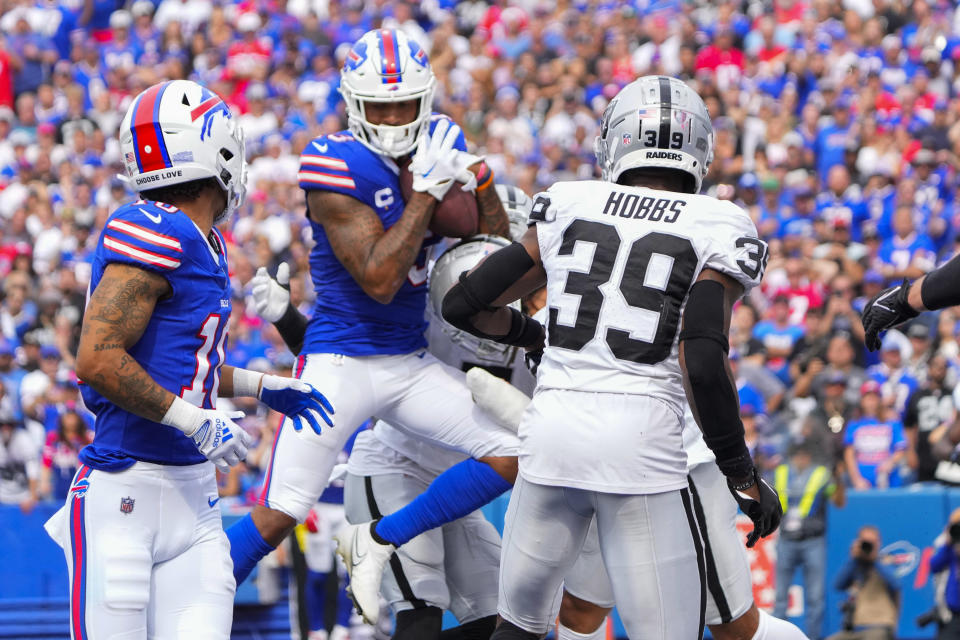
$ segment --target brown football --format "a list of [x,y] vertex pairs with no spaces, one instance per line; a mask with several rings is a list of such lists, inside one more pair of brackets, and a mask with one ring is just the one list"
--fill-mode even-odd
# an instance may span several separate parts
[[[465,238],[478,233],[479,213],[477,202],[474,193],[461,191],[462,183],[457,182],[450,188],[444,198],[435,208],[429,228],[434,234],[454,238]],[[412,192],[412,175],[406,164],[400,170],[399,181],[404,202],[408,200]]]

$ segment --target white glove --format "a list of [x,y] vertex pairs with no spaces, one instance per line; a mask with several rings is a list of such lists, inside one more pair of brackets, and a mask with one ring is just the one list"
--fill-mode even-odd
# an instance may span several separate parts
[[250,282],[254,305],[258,314],[267,321],[272,323],[276,322],[284,315],[290,302],[289,279],[289,265],[284,261],[278,266],[276,279],[272,278],[265,267],[260,267]]
[[513,432],[517,432],[524,412],[531,401],[530,397],[506,381],[491,374],[482,368],[475,367],[466,372],[466,383],[471,392],[475,404],[483,410],[497,423]]
[[232,421],[245,415],[240,411],[221,411],[214,409],[204,409],[194,406],[180,398],[176,397],[161,422],[166,425],[177,428],[193,440],[199,451],[223,473],[229,472],[229,468],[244,460],[252,443],[252,438],[243,428]]
[[464,183],[460,190],[467,192],[475,192],[477,184],[476,175],[468,169],[469,167],[484,160],[484,156],[477,156],[464,151],[454,150],[455,154],[453,160],[456,181]]
[[456,154],[463,153],[453,148],[461,130],[460,127],[446,119],[440,119],[431,135],[422,135],[418,141],[417,148],[409,167],[413,177],[412,187],[415,192],[427,193],[439,201],[442,200],[462,169],[455,165]]

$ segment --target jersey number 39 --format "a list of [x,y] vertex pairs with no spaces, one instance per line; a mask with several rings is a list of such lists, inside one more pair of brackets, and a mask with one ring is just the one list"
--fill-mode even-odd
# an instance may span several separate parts
[[[612,327],[605,328],[605,341],[614,356],[618,359],[646,365],[656,364],[669,357],[679,324],[681,305],[692,283],[699,257],[688,239],[660,232],[652,232],[633,242],[629,250],[618,291],[629,306],[659,314],[654,339],[650,342],[632,338],[629,331]],[[571,326],[558,323],[559,308],[549,308],[549,341],[551,346],[579,351],[596,336],[604,294],[599,288],[610,280],[622,242],[616,226],[577,218],[564,231],[558,255],[572,255],[577,242],[594,243],[596,247],[589,269],[586,273],[575,271],[568,272],[564,293],[579,296],[580,300],[575,323]],[[669,264],[669,274],[663,287],[648,284],[647,272],[652,263],[662,267]]]

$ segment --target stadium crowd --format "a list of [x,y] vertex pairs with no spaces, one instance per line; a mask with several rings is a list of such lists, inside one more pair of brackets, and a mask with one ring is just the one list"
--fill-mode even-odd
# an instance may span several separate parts
[[[235,4],[205,0],[42,2],[0,0],[0,503],[30,508],[37,499],[63,500],[77,464],[76,452],[91,439],[92,419],[82,406],[73,367],[93,249],[109,212],[133,196],[125,182],[116,131],[131,98],[160,79],[190,78],[203,83],[230,102],[245,132],[249,165],[247,202],[227,226],[235,298],[226,361],[250,369],[289,371],[294,359],[272,327],[255,317],[247,285],[258,267],[293,264],[292,297],[308,313],[313,291],[306,278],[310,236],[297,179],[298,154],[314,136],[345,128],[338,72],[353,40],[378,25],[402,28],[424,45],[440,82],[434,107],[460,122],[472,149],[485,156],[498,179],[534,193],[556,181],[594,177],[593,142],[600,116],[612,95],[639,75],[663,73],[693,84],[708,104],[716,132],[715,157],[703,189],[747,208],[770,247],[764,286],[736,308],[731,340],[746,432],[764,471],[772,473],[799,441],[853,489],[896,486],[916,481],[960,482],[960,466],[934,460],[930,446],[960,404],[960,318],[955,310],[923,315],[901,332],[889,332],[878,355],[866,352],[858,315],[865,301],[889,284],[920,275],[953,255],[960,240],[960,208],[954,194],[960,182],[960,11],[945,1],[857,0],[682,2],[678,0],[397,2],[378,0],[246,0]],[[251,504],[279,416],[259,414],[253,403],[244,424],[261,442],[243,469],[221,479],[225,503]]]

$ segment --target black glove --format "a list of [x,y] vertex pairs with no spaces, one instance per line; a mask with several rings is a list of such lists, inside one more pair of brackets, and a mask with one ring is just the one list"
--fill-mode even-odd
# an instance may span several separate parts
[[918,312],[909,305],[908,298],[910,283],[905,279],[898,285],[884,290],[871,299],[865,307],[861,315],[861,319],[865,332],[865,344],[870,351],[876,351],[881,348],[880,332],[885,331],[899,324],[917,316]]
[[771,534],[777,529],[783,514],[781,503],[777,491],[760,478],[756,468],[752,471],[754,482],[759,489],[760,497],[759,502],[741,491],[736,490],[731,484],[728,477],[728,487],[738,504],[742,512],[750,518],[754,524],[754,528],[746,540],[747,547],[753,547],[758,540]]
[[534,351],[526,351],[524,356],[526,366],[531,373],[531,374],[536,375],[544,352],[542,348]]

